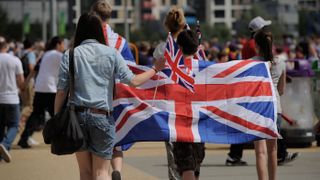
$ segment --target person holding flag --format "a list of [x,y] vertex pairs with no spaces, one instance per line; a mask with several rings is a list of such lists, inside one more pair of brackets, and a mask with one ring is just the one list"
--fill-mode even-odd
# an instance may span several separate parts
[[[205,152],[204,143],[177,142],[173,142],[173,152],[178,171],[182,178],[182,180],[194,180],[199,179],[200,171],[200,166],[205,156]],[[198,46],[197,37],[195,33],[191,30],[184,30],[178,35],[177,42],[183,54],[184,61],[194,61],[194,55],[198,50]]]
[[[131,52],[131,50],[126,39],[121,36],[117,33],[113,31],[108,22],[111,17],[112,8],[108,0],[97,0],[91,7],[91,13],[94,13],[100,17],[102,21],[102,27],[105,40],[105,44],[110,47],[115,48],[121,55],[125,60],[135,62],[135,60]],[[113,179],[121,179],[121,174],[120,174],[122,167],[123,156],[123,152],[119,149],[115,148],[114,150],[113,157],[112,162],[111,160],[113,170],[112,175]]]
[[[154,66],[143,73],[138,75],[134,75],[127,65],[121,54],[113,48],[106,46],[100,18],[94,14],[83,13],[81,16],[77,25],[73,49],[74,57],[75,78],[74,85],[74,99],[72,102],[75,106],[75,110],[77,114],[79,123],[84,133],[84,145],[76,154],[76,156],[80,172],[80,179],[110,179],[108,171],[110,166],[110,159],[112,159],[113,150],[115,143],[115,124],[113,116],[113,97],[115,78],[119,78],[121,83],[125,83],[131,86],[139,86],[154,76],[156,73],[164,68],[165,64],[163,60],[156,61]],[[69,74],[69,56],[70,52],[69,50],[64,53],[61,61],[59,71],[59,79],[57,87],[58,90],[55,99],[55,106],[54,108],[55,114],[60,111],[68,95],[69,85],[70,81]]]
[[[172,37],[175,42],[177,38],[179,34],[179,33],[183,31],[186,25],[186,21],[183,10],[174,6],[170,10],[167,14],[164,21],[164,25],[168,33],[170,32]],[[173,146],[171,142],[165,142],[167,154],[168,168],[168,175],[170,180],[177,180],[181,178],[177,170],[176,164],[175,163],[175,159],[173,153]],[[164,54],[166,50],[166,43],[164,42],[162,43],[161,43],[156,47],[154,51],[153,56],[155,59],[162,59],[164,58]]]

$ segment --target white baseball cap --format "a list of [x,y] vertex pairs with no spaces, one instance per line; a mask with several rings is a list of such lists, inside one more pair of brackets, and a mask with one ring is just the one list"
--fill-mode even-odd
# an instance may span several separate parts
[[249,25],[249,29],[251,32],[255,32],[259,30],[265,26],[269,25],[273,22],[270,20],[264,20],[262,17],[258,16],[256,17],[250,21]]

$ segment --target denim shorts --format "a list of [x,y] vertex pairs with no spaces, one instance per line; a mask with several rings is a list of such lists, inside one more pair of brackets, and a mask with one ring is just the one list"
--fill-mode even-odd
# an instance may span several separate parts
[[78,112],[77,114],[79,123],[83,131],[85,138],[85,142],[83,146],[79,151],[88,151],[104,159],[112,159],[113,149],[115,142],[115,124],[113,116],[109,116],[100,114],[96,114],[88,112]]

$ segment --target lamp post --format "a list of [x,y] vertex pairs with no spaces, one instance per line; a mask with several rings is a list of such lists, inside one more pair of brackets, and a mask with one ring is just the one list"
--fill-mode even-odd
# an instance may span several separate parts
[[51,37],[53,37],[57,35],[57,12],[56,14],[57,10],[57,4],[56,0],[50,0],[50,10],[51,22],[50,20],[51,24]]
[[130,39],[129,31],[128,16],[128,7],[127,0],[124,0],[124,6],[125,10],[124,14],[124,18],[125,32],[125,37],[129,43]]

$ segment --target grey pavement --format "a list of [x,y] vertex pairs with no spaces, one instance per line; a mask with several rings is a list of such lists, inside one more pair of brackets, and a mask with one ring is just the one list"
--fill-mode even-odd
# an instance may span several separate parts
[[[79,179],[77,164],[74,155],[62,156],[57,156],[50,154],[50,147],[43,143],[40,133],[36,133],[34,138],[42,143],[38,146],[26,150],[14,145],[10,152],[13,159],[11,163],[0,162],[0,180],[70,180]],[[130,150],[125,153],[123,172],[123,179],[136,180],[140,180],[167,179],[166,155],[164,143],[160,142],[151,142],[147,143],[137,143]],[[219,145],[207,144],[206,156],[203,164],[201,168],[201,174],[200,179],[207,180],[231,180],[238,179],[253,180],[257,179],[255,164],[254,150],[245,150],[242,158],[250,164],[245,167],[226,167],[224,164],[228,150],[229,145]],[[277,175],[279,180],[320,180],[320,148],[313,145],[313,147],[298,149],[288,149],[291,152],[299,151],[300,155],[298,159],[290,164],[279,167]]]

